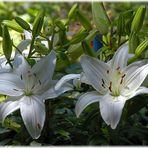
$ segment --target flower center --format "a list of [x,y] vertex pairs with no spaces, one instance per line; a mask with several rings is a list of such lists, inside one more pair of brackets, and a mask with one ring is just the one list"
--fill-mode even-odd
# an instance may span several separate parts
[[120,67],[116,67],[118,68],[114,71],[113,72],[113,73],[108,70],[107,71],[108,76],[110,73],[111,77],[110,75],[110,81],[105,83],[105,82],[102,78],[102,87],[107,90],[109,91],[110,95],[115,96],[119,96],[122,88],[124,77],[125,79],[126,74],[124,74],[120,71]]
[[30,91],[26,90],[25,89],[24,93],[26,96],[30,96],[34,94]]

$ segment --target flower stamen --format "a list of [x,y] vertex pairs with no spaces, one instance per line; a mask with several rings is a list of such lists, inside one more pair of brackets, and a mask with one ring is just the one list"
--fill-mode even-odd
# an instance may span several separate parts
[[112,91],[112,82],[110,82],[110,84],[109,89],[111,93]]

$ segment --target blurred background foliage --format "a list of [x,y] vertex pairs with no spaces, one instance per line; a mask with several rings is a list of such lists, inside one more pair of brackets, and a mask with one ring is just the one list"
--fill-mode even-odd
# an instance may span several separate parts
[[[16,112],[7,118],[4,125],[0,125],[0,145],[28,145],[32,146],[51,145],[148,145],[148,139],[147,141],[148,133],[148,96],[145,95],[136,97],[127,103],[119,125],[116,130],[112,130],[105,124],[100,115],[98,107],[98,104],[93,104],[86,108],[86,110],[82,113],[81,117],[77,119],[74,112],[75,103],[79,94],[91,89],[86,85],[82,84],[80,88],[75,88],[74,92],[71,92],[64,94],[55,100],[50,102],[50,109],[51,115],[49,121],[50,128],[47,135],[43,135],[37,140],[33,140],[26,131],[21,118],[19,111]],[[63,20],[63,22],[66,21],[69,12],[74,3],[41,3],[31,2],[27,3],[23,2],[17,3],[19,2],[0,2],[0,25],[6,20],[13,20],[17,15],[32,25],[39,10],[45,10],[45,23],[49,24],[53,18],[58,18]],[[145,5],[148,9],[148,3],[133,3],[129,2],[119,3],[111,3],[107,2],[109,3],[104,3],[108,15],[112,23],[116,24],[118,20],[120,14],[126,11],[136,11],[140,5]],[[63,59],[59,63],[64,66],[56,68],[57,72],[54,77],[59,77],[67,73],[77,73],[81,72],[81,67],[76,61],[71,63],[71,65],[67,65],[63,64],[65,60],[65,55],[62,55]],[[68,39],[71,40],[75,34],[79,32],[82,25],[79,19],[76,17],[70,21],[67,36]],[[79,2],[78,5],[79,8],[88,19],[93,26],[93,20],[92,16],[91,3],[83,3]],[[141,41],[148,37],[148,15],[147,10],[145,17],[143,26],[139,34],[138,34]],[[12,29],[9,29],[12,38],[15,45],[18,45],[22,39],[22,34]],[[102,56],[98,57],[103,60],[108,60],[112,57],[118,45],[115,44],[112,51],[105,47],[102,51],[107,50],[107,59]],[[3,55],[2,46],[2,37],[0,37],[0,54]],[[45,34],[49,31],[46,24],[43,30]],[[2,27],[0,27],[0,36],[2,36]],[[1,96],[1,101],[6,97]],[[67,39],[64,44],[68,43]],[[60,48],[60,51],[65,50]],[[91,43],[91,39],[89,45],[89,47]],[[70,53],[73,58],[73,54]]]

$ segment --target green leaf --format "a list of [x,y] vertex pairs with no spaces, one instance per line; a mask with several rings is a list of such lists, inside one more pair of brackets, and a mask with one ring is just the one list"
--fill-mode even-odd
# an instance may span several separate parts
[[127,107],[126,118],[127,118],[132,115],[136,113],[141,109],[147,105],[148,101],[148,99],[146,99],[147,97],[142,96],[138,96],[128,101],[127,104],[126,109]]
[[55,23],[61,30],[65,31],[66,28],[65,27],[62,21],[58,20],[56,20]]
[[117,32],[119,36],[120,34],[120,36],[124,34],[124,30],[125,24],[124,25],[125,22],[123,14],[120,14],[117,22]]
[[68,18],[71,19],[75,17],[76,12],[78,5],[76,4],[74,4],[70,10],[68,14]]
[[109,30],[110,25],[110,21],[108,17],[104,7],[103,4],[104,3],[96,2],[92,2],[92,11],[94,24],[95,24],[97,29],[99,30],[101,34],[107,34]]
[[23,29],[24,28],[20,27],[20,25],[19,25],[14,21],[8,20],[4,20],[2,23],[8,27],[18,32],[23,33]]
[[10,37],[10,35],[6,26],[4,24],[3,29],[3,43],[2,41],[3,51],[5,56],[8,61],[10,61],[12,50],[12,41]]
[[88,20],[86,16],[79,10],[78,9],[76,15],[78,19],[86,30],[89,30],[87,31],[91,30],[92,27],[91,26],[90,20]]
[[4,126],[17,132],[19,132],[21,128],[20,124],[17,123],[9,118],[7,118],[6,120],[5,118],[4,125]]

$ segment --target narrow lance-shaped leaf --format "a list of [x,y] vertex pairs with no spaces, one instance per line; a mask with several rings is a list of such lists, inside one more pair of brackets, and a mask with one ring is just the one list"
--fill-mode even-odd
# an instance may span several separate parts
[[90,30],[91,28],[91,24],[89,19],[88,21],[88,19],[79,9],[76,14],[78,15],[76,15],[78,19],[81,23],[85,29]]
[[35,38],[36,37],[38,36],[41,30],[43,25],[44,15],[44,11],[40,11],[42,12],[39,12],[34,22],[33,27],[32,33],[33,37],[31,43],[30,50],[28,56],[29,57],[31,57],[34,44]]
[[62,21],[58,20],[56,20],[55,23],[60,29],[64,31],[66,29]]
[[124,14],[120,14],[117,22],[117,31],[118,35],[121,35],[119,36],[123,35],[124,31],[124,20],[125,22],[123,15]]
[[30,30],[30,27],[28,23],[21,18],[19,17],[15,17],[15,21],[24,29],[26,30]]
[[107,34],[110,26],[110,21],[106,12],[105,7],[104,9],[103,3],[97,2],[92,2],[92,9],[93,19],[97,29],[99,30],[101,34]]
[[8,61],[10,61],[12,50],[12,41],[10,37],[10,35],[6,26],[4,24],[3,29],[3,43],[2,41],[3,51],[5,56]]
[[131,31],[134,32],[139,32],[142,27],[143,24],[146,11],[146,7],[144,6],[140,6],[142,7],[139,7],[137,11],[136,12],[136,13],[132,22]]
[[23,28],[18,25],[15,21],[8,20],[4,20],[2,23],[8,27],[18,32],[23,33]]
[[74,4],[70,10],[68,14],[68,18],[71,19],[75,16],[78,5],[76,4]]

